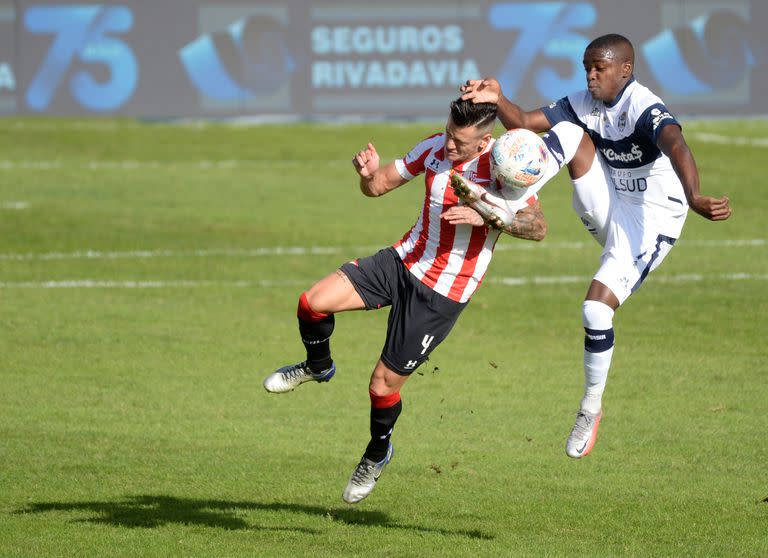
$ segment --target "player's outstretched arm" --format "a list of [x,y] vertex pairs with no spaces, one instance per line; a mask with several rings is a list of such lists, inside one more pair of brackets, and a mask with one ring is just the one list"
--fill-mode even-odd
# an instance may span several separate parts
[[522,209],[517,212],[513,221],[502,229],[503,232],[514,237],[527,240],[540,241],[545,238],[548,228],[547,222],[541,209],[540,201],[536,200],[533,204]]
[[494,78],[489,77],[481,80],[469,80],[460,87],[462,100],[471,100],[476,103],[493,103],[497,105],[498,117],[506,129],[524,128],[537,132],[547,131],[552,127],[541,109],[527,112],[504,96],[499,82]]
[[[457,206],[443,214],[443,218],[454,224],[466,223],[478,226],[484,222],[488,225],[514,237],[522,239],[540,241],[546,236],[547,224],[538,201],[529,206],[521,201],[518,205],[514,204],[510,205],[508,201],[495,192],[490,191],[484,187],[467,180],[458,174],[454,174],[451,178],[451,184],[456,194],[468,206]],[[525,206],[515,213],[513,207]]]
[[356,154],[352,160],[353,165],[360,178],[360,189],[363,194],[370,197],[375,197],[385,194],[407,182],[398,172],[394,162],[392,162],[382,167],[380,165],[380,158],[375,148],[372,143],[368,143],[367,147]]
[[710,220],[716,221],[728,219],[732,215],[728,197],[716,198],[700,194],[699,176],[695,161],[679,127],[675,125],[667,125],[661,131],[657,142],[661,151],[670,158],[672,165],[682,184],[689,205],[694,212]]

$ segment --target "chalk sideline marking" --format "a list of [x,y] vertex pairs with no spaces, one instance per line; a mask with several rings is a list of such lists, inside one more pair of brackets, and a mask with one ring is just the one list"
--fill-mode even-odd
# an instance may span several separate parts
[[0,209],[5,210],[24,210],[29,208],[30,206],[29,202],[23,201],[6,201],[4,202],[0,202]]
[[[295,246],[277,247],[241,248],[219,248],[184,250],[130,250],[124,251],[78,250],[70,252],[34,252],[0,253],[0,261],[55,260],[99,260],[122,259],[186,258],[221,257],[244,258],[299,256],[321,256],[347,254],[368,254],[379,250],[383,246],[313,246],[309,247]],[[582,242],[558,242],[526,243],[518,242],[499,244],[496,248],[496,252],[548,249],[564,249],[571,250],[592,249],[597,253],[600,249],[594,241]],[[760,248],[768,245],[768,239],[683,240],[675,244],[682,246],[705,247]]]
[[[0,289],[167,289],[192,288],[272,288],[300,286],[308,284],[306,280],[290,279],[252,281],[250,280],[116,280],[72,279],[66,280],[0,282]],[[656,275],[652,277],[653,281],[664,283],[684,283],[708,281],[768,281],[768,274],[734,273],[707,274]],[[557,285],[589,282],[590,276],[557,276],[507,277],[490,278],[486,282],[505,286],[544,285]]]

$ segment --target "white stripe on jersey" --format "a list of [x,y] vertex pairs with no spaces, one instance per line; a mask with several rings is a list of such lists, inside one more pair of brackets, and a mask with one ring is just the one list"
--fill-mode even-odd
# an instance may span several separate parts
[[416,223],[394,247],[410,272],[423,283],[446,297],[459,302],[467,302],[481,282],[492,256],[493,249],[500,233],[485,226],[451,225],[441,219],[440,215],[459,202],[450,185],[450,177],[453,172],[459,172],[467,179],[480,184],[490,183],[490,164],[489,157],[492,141],[478,157],[468,162],[454,164],[443,157],[444,134],[437,134],[422,141],[410,151],[406,157],[395,161],[396,168],[402,177],[409,180],[420,174],[425,173],[425,196],[422,211]]

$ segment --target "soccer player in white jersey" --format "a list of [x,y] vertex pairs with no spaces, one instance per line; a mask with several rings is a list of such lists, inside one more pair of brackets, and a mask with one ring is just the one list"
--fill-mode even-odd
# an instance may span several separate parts
[[585,389],[575,423],[566,442],[566,454],[577,459],[588,454],[594,445],[602,412],[602,400],[614,347],[613,315],[615,311],[663,260],[680,234],[689,208],[703,217],[715,221],[727,219],[731,213],[728,197],[717,198],[701,195],[697,167],[677,121],[661,100],[633,78],[634,52],[631,42],[621,35],[611,34],[594,39],[586,48],[583,61],[588,89],[564,97],[548,106],[527,113],[504,97],[496,79],[470,80],[462,88],[462,99],[497,104],[501,122],[508,128],[527,128],[537,132],[546,131],[559,122],[569,121],[581,126],[591,137],[594,147],[584,146],[583,150],[597,149],[595,157],[583,156],[574,158],[569,170],[574,187],[574,208],[595,238],[604,246],[600,266],[589,287],[583,305],[582,319],[585,332],[584,365]]
[[[347,503],[356,503],[369,495],[392,455],[391,434],[402,407],[400,391],[409,376],[445,338],[482,280],[501,231],[486,224],[479,212],[460,202],[451,185],[453,175],[481,184],[491,183],[489,156],[493,142],[492,134],[497,114],[495,104],[479,104],[458,100],[451,104],[450,116],[444,130],[418,143],[405,157],[383,165],[373,144],[355,154],[352,162],[359,176],[359,185],[363,195],[375,197],[387,194],[421,174],[425,175],[425,198],[416,223],[397,243],[369,257],[346,263],[340,269],[321,280],[300,296],[297,313],[301,338],[306,350],[306,361],[278,369],[264,380],[265,390],[274,393],[289,392],[306,381],[327,382],[336,370],[331,355],[329,340],[334,328],[336,313],[359,309],[373,310],[391,305],[385,344],[370,379],[370,440],[344,491],[343,498]],[[515,219],[504,227],[503,232],[522,239],[540,240],[546,235],[546,223],[533,189],[519,199]],[[548,173],[551,178],[575,153],[584,132],[574,126],[578,135],[564,133],[562,139],[553,134],[548,144],[553,155]]]

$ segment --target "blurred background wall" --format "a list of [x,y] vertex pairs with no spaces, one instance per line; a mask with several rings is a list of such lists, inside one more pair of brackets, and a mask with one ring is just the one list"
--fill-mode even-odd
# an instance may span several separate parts
[[525,2],[402,1],[368,2],[285,0],[276,1],[142,0],[102,3],[0,1],[0,114],[119,115],[159,118],[248,116],[267,119],[376,118],[443,118],[448,102],[457,96],[459,84],[472,77],[497,76],[507,95],[529,110],[585,87],[582,56],[586,44],[598,35],[614,32],[627,36],[636,45],[636,79],[649,86],[678,114],[730,115],[765,114],[768,89],[767,48],[768,1],[764,0],[612,0]]

